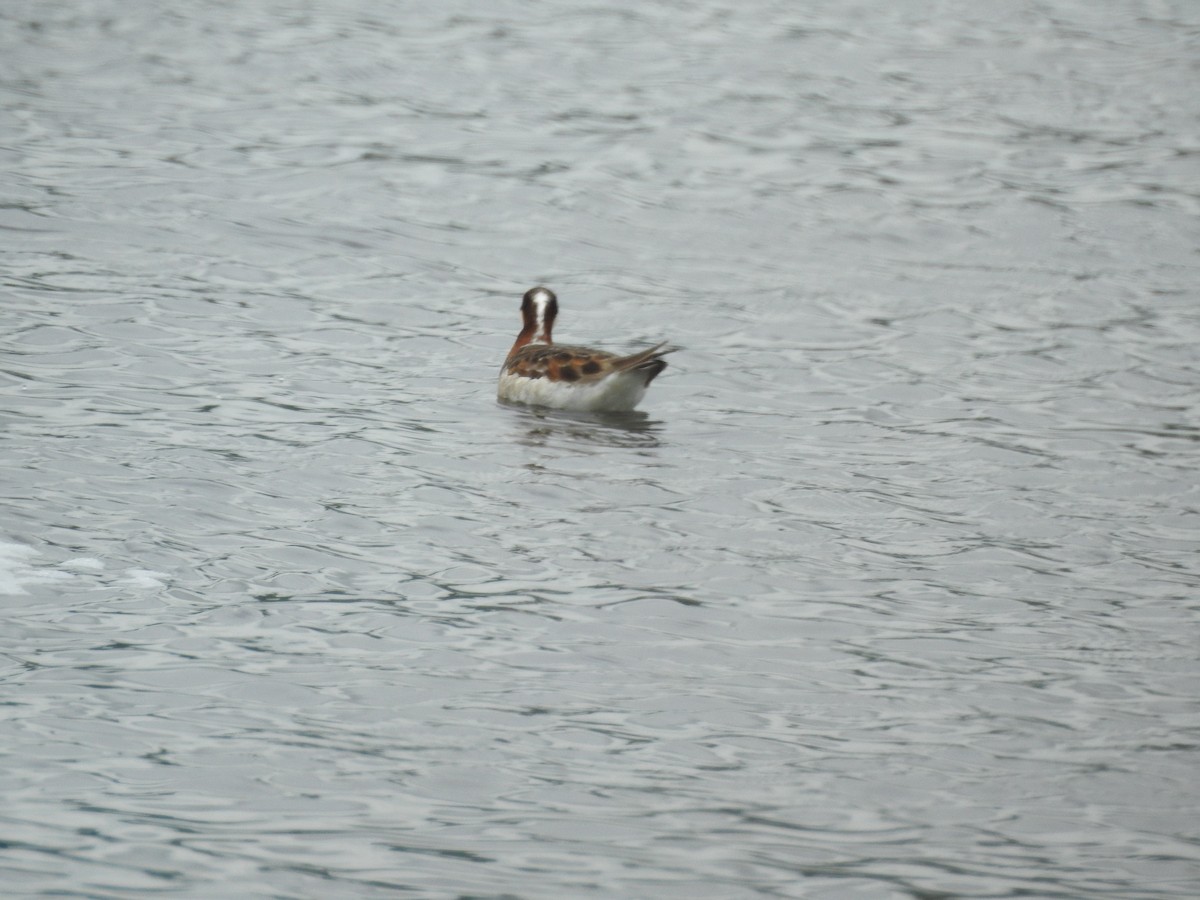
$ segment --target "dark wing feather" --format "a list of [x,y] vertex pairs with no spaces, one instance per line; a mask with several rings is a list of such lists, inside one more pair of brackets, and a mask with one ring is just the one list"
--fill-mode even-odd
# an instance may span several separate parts
[[548,378],[554,381],[587,383],[594,382],[614,373],[636,369],[645,370],[647,384],[665,368],[666,364],[660,357],[676,348],[663,349],[664,343],[624,357],[605,351],[585,347],[555,344],[531,344],[523,347],[510,357],[505,364],[507,371],[531,379]]

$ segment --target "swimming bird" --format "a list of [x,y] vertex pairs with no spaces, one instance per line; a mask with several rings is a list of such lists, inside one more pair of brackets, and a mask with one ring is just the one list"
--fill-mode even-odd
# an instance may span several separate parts
[[661,357],[675,349],[663,342],[644,350],[625,356],[586,347],[556,344],[552,340],[552,330],[558,309],[557,298],[552,290],[539,286],[526,291],[522,301],[523,326],[501,368],[498,386],[499,400],[577,411],[615,412],[632,410],[643,397],[648,386],[667,364]]

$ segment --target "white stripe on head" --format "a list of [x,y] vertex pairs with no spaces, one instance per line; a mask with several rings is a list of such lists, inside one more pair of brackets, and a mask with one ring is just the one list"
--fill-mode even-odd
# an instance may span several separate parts
[[532,340],[548,340],[548,326],[552,326],[553,313],[550,308],[555,299],[554,294],[545,288],[538,288],[530,292],[530,298],[533,306],[535,327]]

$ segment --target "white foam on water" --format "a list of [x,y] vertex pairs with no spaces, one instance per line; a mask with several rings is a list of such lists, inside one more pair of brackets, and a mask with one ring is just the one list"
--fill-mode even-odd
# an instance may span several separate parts
[[70,573],[43,567],[37,567],[30,564],[30,560],[40,555],[39,551],[27,546],[4,541],[0,541],[0,595],[14,596],[28,594],[24,586],[29,584],[63,580],[73,577]]
[[135,587],[146,588],[161,588],[167,586],[164,580],[170,577],[165,573],[145,569],[131,568],[126,571],[125,582]]

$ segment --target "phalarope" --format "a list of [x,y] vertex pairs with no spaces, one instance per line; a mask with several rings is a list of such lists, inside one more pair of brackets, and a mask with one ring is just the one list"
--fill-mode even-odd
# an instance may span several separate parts
[[523,327],[501,368],[497,394],[501,400],[576,411],[607,412],[632,410],[642,398],[649,384],[668,364],[660,357],[674,350],[663,342],[653,347],[625,356],[586,347],[554,344],[551,333],[557,312],[557,297],[550,289],[538,286],[525,292],[522,303]]

